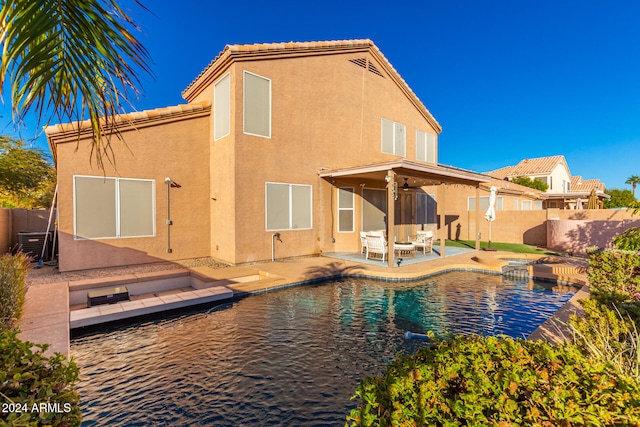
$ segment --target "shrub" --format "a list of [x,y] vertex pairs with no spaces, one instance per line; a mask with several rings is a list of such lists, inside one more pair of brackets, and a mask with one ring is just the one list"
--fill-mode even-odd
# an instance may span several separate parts
[[589,268],[588,273],[591,294],[597,299],[604,303],[609,302],[615,303],[624,302],[640,302],[640,255],[634,252],[615,250],[604,250],[590,253],[589,258]]
[[518,426],[640,425],[640,384],[615,369],[611,364],[586,358],[577,346],[566,344],[559,346],[540,341],[529,341],[504,337],[483,337],[471,336],[436,342],[429,348],[420,349],[415,355],[398,357],[386,370],[383,376],[365,379],[358,387],[355,396],[363,401],[348,417],[346,425],[355,426],[417,425],[442,426],[471,425]]
[[623,250],[636,251],[640,251],[640,227],[633,227],[626,230],[620,235],[614,238],[612,241],[613,246],[618,249]]
[[623,316],[615,307],[610,308],[592,299],[581,300],[585,312],[584,317],[572,316],[569,323],[574,332],[574,343],[580,347],[589,357],[603,361],[609,361],[613,364],[623,373],[640,381],[640,334],[638,330],[638,319],[633,319],[630,315]]
[[65,357],[58,353],[49,357],[43,355],[49,345],[24,342],[17,338],[18,331],[14,329],[0,332],[0,394],[3,412],[0,426],[29,426],[33,425],[78,426],[81,421],[81,413],[78,405],[79,396],[75,389],[79,371],[74,361],[65,362]]
[[14,255],[8,254],[0,255],[0,330],[8,329],[12,328],[22,312],[25,294],[25,280],[29,266],[29,258],[24,254],[18,253]]

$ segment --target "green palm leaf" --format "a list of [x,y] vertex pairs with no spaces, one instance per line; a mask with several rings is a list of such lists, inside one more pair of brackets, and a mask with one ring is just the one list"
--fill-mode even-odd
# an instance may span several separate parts
[[[14,122],[20,124],[29,113],[34,112],[42,124],[48,125],[54,117],[61,122],[79,122],[88,118],[91,125],[93,143],[91,158],[104,170],[104,161],[115,163],[110,141],[113,135],[120,137],[116,127],[115,115],[124,112],[124,104],[130,104],[130,97],[139,95],[140,82],[137,72],[150,73],[148,52],[128,29],[136,29],[134,23],[114,0],[0,0],[0,42],[2,50],[0,61],[0,95],[5,82],[9,80]],[[82,128],[78,125],[78,138]]]

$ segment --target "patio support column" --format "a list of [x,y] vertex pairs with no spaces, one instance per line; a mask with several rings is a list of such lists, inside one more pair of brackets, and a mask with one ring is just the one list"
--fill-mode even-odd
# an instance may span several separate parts
[[388,265],[390,268],[394,268],[395,256],[394,248],[395,234],[395,190],[394,192],[395,184],[395,172],[392,170],[388,170],[386,179],[388,183],[387,186],[387,231],[388,253]]
[[481,217],[480,212],[480,185],[476,183],[475,200],[475,242],[476,242],[475,246],[476,250],[480,251],[480,241],[479,234]]
[[440,212],[440,256],[445,258],[445,247],[446,231],[446,227],[445,190],[446,188],[445,183],[440,183],[440,192],[438,205],[441,207]]

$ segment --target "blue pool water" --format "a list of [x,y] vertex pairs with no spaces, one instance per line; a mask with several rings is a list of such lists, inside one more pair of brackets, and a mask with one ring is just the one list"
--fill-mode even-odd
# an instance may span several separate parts
[[515,337],[526,337],[570,298],[575,289],[470,272],[454,272],[433,277],[421,282],[394,283],[357,279],[348,279],[292,288],[250,297],[221,306],[207,313],[210,307],[162,319],[148,320],[128,326],[74,339],[71,344],[71,353],[81,368],[80,392],[85,426],[184,426],[188,425],[219,426],[311,426],[344,425],[345,417],[356,404],[351,398],[360,379],[381,373],[398,352],[413,352],[426,341],[405,340],[404,332],[423,333],[430,330],[438,334],[505,334]]

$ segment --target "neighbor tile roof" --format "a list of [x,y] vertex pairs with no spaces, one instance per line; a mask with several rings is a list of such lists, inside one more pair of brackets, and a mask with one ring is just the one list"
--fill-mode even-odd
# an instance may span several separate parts
[[573,192],[591,192],[591,190],[601,191],[604,192],[605,190],[605,184],[598,179],[591,179],[585,180],[580,176],[571,176],[570,191]]
[[499,179],[510,178],[520,176],[540,175],[544,174],[551,173],[558,164],[562,164],[568,167],[565,158],[561,155],[545,157],[530,159],[524,159],[515,166],[510,166],[486,173]]

